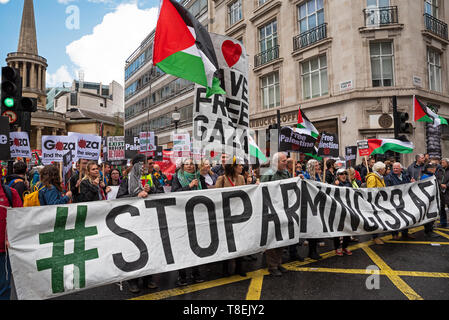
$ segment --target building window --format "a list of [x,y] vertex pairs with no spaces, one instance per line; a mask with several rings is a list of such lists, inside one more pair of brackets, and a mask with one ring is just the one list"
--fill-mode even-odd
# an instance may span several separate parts
[[258,0],[258,6],[260,6],[269,1],[270,0]]
[[236,0],[238,1],[235,1],[229,5],[228,6],[228,12],[229,22],[229,26],[231,26],[233,25],[242,19],[242,1],[240,0]]
[[259,29],[259,46],[260,52],[264,52],[273,48],[277,46],[278,44],[277,24],[276,20],[264,26]]
[[299,13],[298,15],[299,19],[299,27],[300,33],[303,33],[313,29],[323,24],[324,24],[324,9],[323,0],[310,0],[303,4],[298,7]]
[[275,108],[280,106],[280,94],[279,73],[275,72],[271,74],[261,78],[261,90],[262,104],[262,108],[265,109]]
[[303,100],[322,96],[328,94],[328,82],[327,59],[325,55],[310,60],[306,62],[302,63],[302,73],[303,95]]
[[429,79],[429,89],[433,91],[442,92],[441,68],[441,54],[438,52],[434,50],[430,49],[428,49],[427,56]]
[[438,19],[438,13],[439,9],[438,4],[438,0],[425,0],[425,13],[430,15],[435,18]]
[[387,87],[394,86],[393,76],[394,74],[394,63],[393,42],[371,42],[370,45],[371,67],[372,71],[372,81],[373,87]]

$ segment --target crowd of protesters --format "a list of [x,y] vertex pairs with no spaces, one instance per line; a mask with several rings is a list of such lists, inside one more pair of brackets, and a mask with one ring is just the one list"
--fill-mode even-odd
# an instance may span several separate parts
[[[254,166],[241,163],[234,157],[223,154],[219,163],[213,166],[209,160],[203,159],[199,164],[190,159],[184,159],[178,166],[170,181],[151,157],[137,155],[128,166],[114,168],[108,163],[99,164],[94,161],[78,160],[66,186],[62,183],[61,170],[57,165],[40,166],[29,169],[26,163],[18,161],[13,166],[13,172],[2,177],[2,188],[0,188],[0,300],[9,298],[11,289],[10,284],[11,272],[7,253],[6,216],[8,207],[23,207],[24,197],[33,193],[37,194],[36,200],[39,206],[66,204],[136,197],[145,198],[152,194],[168,192],[180,192],[218,188],[228,188],[298,177],[342,187],[353,188],[377,188],[400,185],[436,176],[440,187],[441,202],[439,227],[447,228],[446,206],[449,206],[449,192],[446,192],[449,182],[449,159],[436,159],[420,154],[410,166],[405,167],[394,158],[379,162],[372,158],[355,167],[345,168],[331,158],[324,162],[313,159],[305,161],[295,161],[284,153],[276,153],[268,166]],[[298,243],[289,247],[266,250],[264,253],[268,270],[272,276],[279,277],[287,271],[282,265],[282,253],[287,250],[291,259],[303,261],[303,257],[298,254],[298,246],[308,245],[308,257],[315,260],[322,259],[317,247],[325,245],[322,239],[298,239]],[[257,256],[253,255],[222,262],[223,276],[235,275],[246,276],[245,261],[257,260]],[[205,280],[200,271],[200,266],[178,270],[177,286],[184,286],[189,284],[187,274],[196,284]],[[331,239],[337,256],[353,255],[348,248],[350,242],[359,240],[348,236]],[[140,292],[139,281],[144,287],[152,289],[158,288],[151,275],[141,278],[128,281],[129,290],[133,293]],[[425,237],[433,237],[433,222],[425,225]],[[401,231],[402,239],[413,239],[406,229]],[[379,234],[374,234],[373,241],[377,244],[383,244]],[[393,239],[401,239],[398,232],[393,232]]]

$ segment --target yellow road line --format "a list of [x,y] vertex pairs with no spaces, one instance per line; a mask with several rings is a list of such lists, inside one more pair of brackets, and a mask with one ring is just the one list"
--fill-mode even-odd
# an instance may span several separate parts
[[369,247],[362,248],[380,269],[381,271],[385,272],[385,274],[402,293],[410,300],[422,300],[424,299],[420,296],[404,281]]
[[268,272],[267,272],[263,270],[255,271],[254,276],[253,276],[247,293],[246,300],[260,300],[260,298],[262,290],[263,281],[264,277]]
[[[441,278],[449,278],[449,273],[428,272],[406,271],[400,271],[390,270],[392,271],[379,270],[378,274],[386,276],[393,274],[400,276],[418,277]],[[350,274],[359,274],[363,275],[367,274],[367,270],[363,269],[347,269],[325,268],[318,268],[308,267],[306,268],[291,268],[291,270],[299,272],[310,272],[327,273]]]
[[433,232],[445,238],[449,239],[449,235],[446,234],[442,232],[434,230]]
[[394,240],[396,241],[385,241],[385,243],[390,243],[395,244],[393,243],[404,244],[415,244],[429,245],[433,244],[444,245],[449,245],[449,242],[436,242],[418,241],[398,241]]
[[[247,277],[236,276],[209,281],[204,283],[191,285],[189,286],[171,289],[150,294],[145,295],[131,299],[132,300],[158,300],[181,295],[212,288],[234,283],[250,279],[251,281],[246,298],[249,300],[256,300],[260,299],[261,290],[263,283],[263,275],[269,275],[268,269],[260,269],[255,271],[247,273]],[[283,265],[286,269],[294,271],[307,271],[299,267],[313,263],[318,261],[308,258],[303,262],[294,261]],[[367,248],[374,244],[372,240],[371,240],[362,243],[358,243],[348,247],[348,249],[352,251],[359,249]],[[339,273],[349,273],[366,274],[366,270],[348,269],[333,269],[334,271],[339,270]],[[324,258],[319,261],[335,256],[335,250],[320,254]],[[423,226],[411,229],[410,228],[409,233],[412,234],[422,230]],[[388,235],[381,238],[382,240],[387,241],[391,239],[391,235]],[[408,275],[413,276],[411,271],[406,274],[400,270],[398,275]],[[421,275],[415,275],[425,277],[427,273],[415,273]],[[438,277],[433,272],[428,277]],[[322,269],[324,268],[303,268],[313,270]],[[380,271],[380,274],[382,274],[387,272]],[[444,273],[442,277],[447,277]],[[390,269],[389,273],[394,272]]]
[[247,277],[235,276],[224,278],[219,279],[197,284],[194,284],[189,286],[176,288],[158,292],[140,296],[130,300],[159,300],[195,292],[204,290],[225,285],[234,283],[246,280],[259,276],[262,274],[269,274],[268,271],[262,269],[256,271],[247,273]]

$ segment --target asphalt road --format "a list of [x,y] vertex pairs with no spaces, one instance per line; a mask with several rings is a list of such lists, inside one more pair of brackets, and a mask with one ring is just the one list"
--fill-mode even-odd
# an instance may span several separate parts
[[[369,236],[361,237],[350,245],[353,256],[336,257],[331,239],[325,239],[325,246],[318,249],[324,258],[318,261],[307,259],[303,262],[289,260],[288,252],[284,251],[284,267],[290,271],[281,277],[272,277],[267,273],[263,254],[257,255],[257,260],[245,262],[247,277],[236,276],[223,277],[221,262],[199,267],[206,281],[199,284],[190,283],[184,287],[176,287],[177,272],[154,275],[154,281],[158,285],[157,289],[142,288],[138,295],[129,292],[127,283],[110,285],[83,291],[57,298],[52,300],[163,300],[201,301],[210,300],[250,300],[254,301],[261,300],[449,300],[449,229],[435,229],[435,238],[429,238],[424,235],[423,226],[410,231],[417,238],[409,241],[392,241],[390,235],[384,235],[385,245],[375,245]],[[299,249],[300,256],[306,257],[308,248],[303,244]]]

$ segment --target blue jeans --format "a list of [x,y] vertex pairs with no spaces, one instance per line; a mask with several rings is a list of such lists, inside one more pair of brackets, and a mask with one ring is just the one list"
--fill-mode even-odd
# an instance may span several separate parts
[[9,258],[7,254],[5,253],[0,253],[0,300],[10,300],[11,292],[11,268]]

